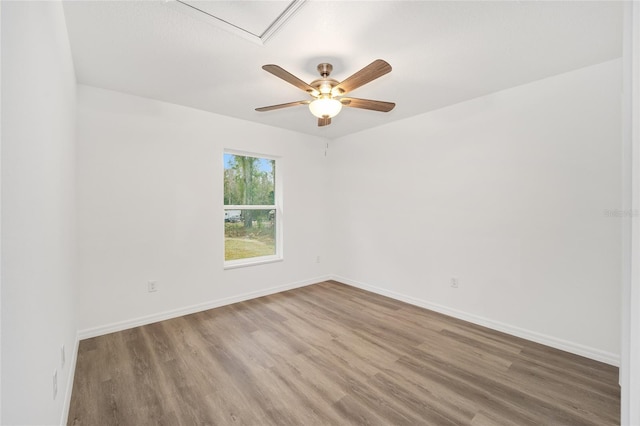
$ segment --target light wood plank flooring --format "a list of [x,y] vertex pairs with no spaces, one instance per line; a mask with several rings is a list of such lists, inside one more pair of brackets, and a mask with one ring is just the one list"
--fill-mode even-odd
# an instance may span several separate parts
[[619,424],[619,391],[616,368],[334,282],[322,283],[133,329],[81,341],[68,423],[75,425],[333,425],[612,425]]

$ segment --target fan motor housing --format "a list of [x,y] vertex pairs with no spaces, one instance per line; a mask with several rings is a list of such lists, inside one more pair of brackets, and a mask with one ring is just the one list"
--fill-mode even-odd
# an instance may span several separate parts
[[322,78],[313,81],[309,85],[318,91],[322,95],[339,95],[343,92],[341,91],[338,93],[333,93],[333,88],[337,86],[339,82],[332,78],[328,78],[334,67],[329,63],[320,63],[317,67],[317,69],[320,74]]
[[[308,84],[322,94],[330,94],[333,88],[339,84],[337,80],[330,78],[326,78],[317,79]],[[328,91],[326,88],[328,85]]]

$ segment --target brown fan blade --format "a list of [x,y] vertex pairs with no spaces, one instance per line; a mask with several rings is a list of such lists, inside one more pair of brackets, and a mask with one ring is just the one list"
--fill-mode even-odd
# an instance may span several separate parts
[[343,105],[344,106],[348,107],[365,109],[383,112],[389,112],[395,107],[395,103],[382,101],[364,99],[356,98],[341,98],[340,100]]
[[272,64],[268,64],[261,67],[266,71],[282,79],[295,86],[308,93],[317,93],[317,90],[308,84],[282,68],[277,65]]
[[337,95],[347,93],[382,76],[390,72],[392,68],[385,60],[378,59],[346,79],[333,88],[333,93]]
[[310,101],[296,101],[294,102],[286,103],[257,108],[254,110],[261,112],[269,111],[288,107],[300,105],[305,105],[310,103]]
[[331,123],[331,118],[329,117],[324,117],[322,118],[318,118],[318,127],[330,125]]

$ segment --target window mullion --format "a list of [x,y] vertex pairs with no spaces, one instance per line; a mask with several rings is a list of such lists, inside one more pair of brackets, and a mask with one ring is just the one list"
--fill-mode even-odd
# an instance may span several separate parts
[[224,208],[226,210],[259,210],[276,209],[276,205],[225,205]]

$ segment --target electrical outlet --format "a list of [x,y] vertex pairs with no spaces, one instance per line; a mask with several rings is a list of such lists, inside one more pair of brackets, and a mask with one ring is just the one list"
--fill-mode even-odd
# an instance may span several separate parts
[[148,281],[148,292],[154,292],[158,291],[157,281]]
[[459,282],[458,278],[453,277],[450,281],[450,286],[453,288],[458,288],[459,286]]
[[58,387],[57,382],[57,369],[55,369],[53,375],[53,399],[55,400],[57,396]]
[[64,343],[63,345],[62,343],[61,350],[61,368],[64,368],[66,360],[65,347]]

